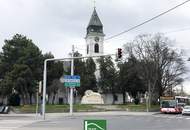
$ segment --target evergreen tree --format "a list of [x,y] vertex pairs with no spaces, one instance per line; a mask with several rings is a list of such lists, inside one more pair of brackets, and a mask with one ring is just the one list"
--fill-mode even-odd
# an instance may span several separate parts
[[[61,84],[59,80],[60,78],[63,74],[63,63],[59,61],[50,61],[52,62],[47,62],[47,93],[50,98],[51,94],[52,96],[52,102],[50,103],[54,104],[55,96],[58,92],[59,88],[60,88]],[[44,61],[46,59],[50,59],[55,57],[53,55],[50,51],[49,53],[45,53],[43,56]],[[49,102],[49,98],[48,99],[48,104]],[[62,85],[63,87],[63,84]]]
[[117,77],[118,75],[113,62],[111,57],[101,57],[98,61],[100,65],[100,76],[99,83],[98,83],[101,90],[106,93],[108,92],[112,93],[113,98],[113,102],[112,102],[114,105],[116,98],[116,92],[120,91],[119,90],[117,86]]
[[22,35],[18,34],[15,34],[11,40],[5,40],[5,44],[2,49],[3,50],[1,54],[0,55],[0,76],[1,80],[0,87],[2,92],[4,96],[9,96],[15,91],[21,95],[22,95],[22,99],[24,102],[29,95],[30,102],[31,104],[31,98],[34,93],[35,87],[38,81],[41,79],[42,75],[42,68],[41,70],[42,62],[42,56],[41,52],[37,46],[33,43],[31,39],[29,39]]
[[93,59],[91,58],[90,58],[86,60],[85,63],[84,69],[82,73],[81,80],[81,87],[80,87],[77,89],[79,93],[79,94],[84,95],[84,93],[86,90],[90,90],[97,91],[96,78],[95,76],[96,64],[95,64]]

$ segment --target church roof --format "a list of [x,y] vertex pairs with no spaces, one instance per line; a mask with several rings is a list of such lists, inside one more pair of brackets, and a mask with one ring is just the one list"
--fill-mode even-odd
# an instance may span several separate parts
[[88,25],[88,27],[92,25],[93,26],[103,26],[103,25],[100,20],[97,13],[95,7],[91,17],[90,21]]

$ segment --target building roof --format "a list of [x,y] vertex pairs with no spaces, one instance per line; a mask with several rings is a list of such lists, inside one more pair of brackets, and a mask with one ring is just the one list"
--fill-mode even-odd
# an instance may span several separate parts
[[100,20],[97,13],[95,7],[94,10],[90,19],[90,23],[89,21],[88,27],[91,26],[103,26],[103,25]]

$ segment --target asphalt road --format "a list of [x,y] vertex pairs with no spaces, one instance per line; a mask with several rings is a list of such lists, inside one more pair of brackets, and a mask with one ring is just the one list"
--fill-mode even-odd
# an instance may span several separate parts
[[166,114],[168,115],[160,114],[128,114],[118,114],[120,115],[114,114],[100,114],[88,115],[79,114],[81,115],[67,116],[55,116],[44,121],[42,120],[37,119],[37,120],[33,117],[25,116],[15,117],[17,116],[1,117],[0,115],[0,130],[83,130],[83,124],[84,120],[89,119],[103,119],[107,120],[107,130],[189,130],[190,128],[190,116],[174,115]]

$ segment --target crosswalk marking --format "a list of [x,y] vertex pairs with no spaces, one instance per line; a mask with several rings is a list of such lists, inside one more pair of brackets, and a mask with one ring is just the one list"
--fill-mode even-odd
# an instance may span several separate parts
[[184,117],[175,117],[180,119]]
[[0,130],[13,130],[20,127],[31,124],[37,121],[33,120],[18,120],[14,119],[16,120],[0,120]]
[[3,128],[1,129],[0,127],[0,130],[14,130],[11,128]]
[[173,119],[185,119],[190,120],[190,117],[180,116],[182,115],[178,116],[180,115],[154,115],[154,117],[162,118]]
[[10,129],[14,129],[19,127],[12,127],[6,126],[4,127],[0,127],[0,129],[5,129],[3,128]]

